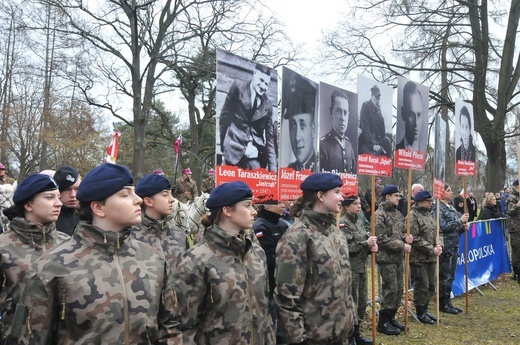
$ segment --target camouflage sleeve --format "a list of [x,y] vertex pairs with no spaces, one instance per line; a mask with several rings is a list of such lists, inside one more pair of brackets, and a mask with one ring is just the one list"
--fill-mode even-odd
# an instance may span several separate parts
[[517,205],[517,201],[518,202],[515,198],[508,198],[507,202],[506,203],[506,214],[509,216],[514,217],[518,216],[520,209]]
[[405,242],[401,239],[401,234],[398,236],[391,235],[391,229],[388,229],[388,222],[385,213],[376,211],[376,227],[377,243],[380,250],[392,252],[398,252],[403,251]]
[[55,327],[58,321],[60,310],[58,300],[58,283],[56,279],[48,282],[42,280],[38,275],[34,274],[30,278],[26,280],[26,288],[24,294],[23,301],[24,305],[28,307],[26,322],[20,338],[24,343],[33,344],[54,344],[58,343],[57,337],[54,333]]
[[429,254],[433,254],[434,246],[423,237],[425,228],[429,224],[426,224],[424,220],[417,217],[415,213],[412,212],[410,215],[410,233],[413,235],[412,250],[416,250],[423,253]]
[[174,287],[172,283],[172,276],[169,272],[168,266],[165,262],[165,280],[163,290],[163,295],[161,299],[161,303],[158,316],[158,328],[159,333],[158,340],[155,344],[160,345],[178,345],[182,344],[182,339],[176,326],[174,318],[176,303],[177,302]]
[[206,286],[203,263],[194,254],[193,250],[186,252],[178,267],[173,277],[173,303],[175,312],[173,323],[172,322],[174,339],[172,341],[190,344],[197,344],[197,334],[204,310],[204,303],[207,291]]
[[370,250],[367,242],[364,240],[357,240],[355,239],[353,234],[349,228],[346,233],[346,237],[348,245],[348,251],[350,255],[350,256],[354,256],[358,254],[359,253],[364,253]]
[[442,233],[450,233],[458,231],[463,226],[462,221],[458,218],[454,218],[449,215],[446,208],[441,207],[440,212],[440,228]]
[[305,232],[300,228],[304,226],[300,223],[289,228],[277,245],[276,254],[277,258],[276,263],[275,274],[276,286],[274,294],[274,298],[277,306],[279,318],[278,322],[280,331],[283,337],[287,343],[299,343],[305,341],[309,336],[305,334],[303,309],[300,300],[305,285],[307,270],[307,244]]

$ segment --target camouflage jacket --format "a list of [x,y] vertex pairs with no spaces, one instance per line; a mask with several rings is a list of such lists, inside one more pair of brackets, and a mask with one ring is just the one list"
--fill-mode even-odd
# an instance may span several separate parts
[[448,205],[441,201],[434,205],[431,213],[435,219],[436,214],[436,210],[437,204],[440,204],[439,216],[440,228],[442,235],[444,246],[446,248],[455,248],[459,246],[460,234],[464,233],[462,221],[460,219],[461,215],[452,205]]
[[[412,250],[410,254],[410,260],[412,263],[431,262],[435,262],[434,248],[436,244],[436,221],[431,213],[431,209],[419,206],[418,204],[414,204],[411,209],[409,217],[410,217],[410,232],[413,236]],[[443,245],[442,236],[439,236],[439,244]]]
[[286,343],[298,343],[308,340],[310,344],[314,344],[330,342],[345,342],[354,328],[355,318],[354,305],[351,293],[351,272],[348,248],[348,244],[344,235],[335,225],[335,216],[332,214],[318,213],[307,208],[303,210],[298,221],[291,226],[279,241],[276,252],[277,258],[275,275],[276,279],[276,287],[274,297],[278,310],[280,331]]
[[23,288],[26,274],[31,274],[30,270],[32,263],[38,259],[42,254],[70,238],[68,235],[58,232],[54,222],[45,225],[35,224],[22,217],[16,217],[10,223],[10,232],[6,233],[0,235],[0,271],[2,275],[0,289],[0,311],[2,315],[1,322],[1,330],[2,340],[10,333],[15,309],[20,297],[20,293]]
[[41,256],[34,265],[36,273],[28,281],[23,301],[27,307],[25,320],[28,321],[20,337],[21,342],[40,345],[49,344],[101,344],[105,345],[156,344],[175,344],[168,333],[167,321],[172,319],[171,308],[162,301],[174,302],[173,291],[167,288],[166,263],[159,253],[149,245],[133,239],[128,228],[119,233],[102,230],[92,224],[81,221],[71,239]]
[[367,242],[368,234],[362,220],[357,215],[346,212],[340,219],[340,224],[344,224],[341,229],[346,236],[348,247],[352,273],[366,273],[366,263],[368,255],[371,253],[371,249]]
[[187,240],[185,232],[175,225],[174,226],[174,221],[168,218],[162,219],[156,219],[149,217],[144,211],[142,217],[142,221],[140,225],[132,229],[132,236],[138,240],[152,245],[165,259],[173,273],[174,272],[186,249]]
[[176,182],[174,196],[176,198],[181,202],[185,203],[189,202],[193,202],[196,197],[198,196],[198,192],[197,187],[195,180],[191,179],[187,179],[179,178]]
[[212,191],[215,187],[215,180],[213,179],[211,179],[207,178],[209,179],[205,179],[202,181],[201,188],[202,192],[207,193],[211,193]]
[[276,344],[272,319],[268,311],[268,290],[266,258],[262,248],[243,232],[237,237],[216,226],[207,229],[204,235],[204,241],[189,249],[182,259],[173,278],[175,291],[177,298],[177,313],[175,319],[177,337],[182,339],[184,344],[219,344],[223,345]]
[[404,218],[401,213],[397,211],[397,207],[389,201],[385,200],[379,206],[375,213],[376,219],[376,231],[378,248],[377,259],[377,264],[394,263],[400,263],[404,258],[404,250],[406,230],[405,225]]
[[507,231],[510,233],[520,232],[520,209],[517,205],[519,198],[519,193],[517,190],[513,189],[508,198],[506,202],[507,225]]

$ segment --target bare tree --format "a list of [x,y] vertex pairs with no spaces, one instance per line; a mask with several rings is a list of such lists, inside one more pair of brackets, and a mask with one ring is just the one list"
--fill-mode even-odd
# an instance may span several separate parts
[[[414,71],[420,74],[424,83],[430,85],[430,97],[433,102],[432,108],[443,107],[454,110],[454,99],[459,98],[467,99],[474,105],[475,129],[481,136],[488,153],[487,158],[487,190],[499,190],[504,184],[506,167],[505,138],[513,134],[513,129],[507,130],[508,118],[517,103],[518,81],[520,74],[520,60],[515,45],[520,13],[518,0],[494,2],[492,7],[487,1],[467,0],[418,1],[390,0],[386,1],[363,1],[353,12],[353,17],[360,16],[327,35],[325,41],[330,52],[346,66],[341,72],[348,73],[355,70],[371,74],[378,80],[389,81],[395,76]],[[501,30],[490,30],[492,23],[502,23],[506,29],[500,38]],[[371,23],[363,23],[362,14],[372,15]],[[505,11],[506,3],[511,7]],[[382,37],[385,44],[378,42]],[[452,124],[455,118],[450,117]]]

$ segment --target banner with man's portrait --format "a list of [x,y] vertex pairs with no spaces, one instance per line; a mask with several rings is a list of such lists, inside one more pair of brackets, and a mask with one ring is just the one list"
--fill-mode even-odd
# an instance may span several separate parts
[[428,131],[429,99],[429,91],[428,87],[422,85],[402,77],[398,77],[398,98],[396,136],[396,147],[394,164],[396,168],[418,170],[424,170],[426,159]]
[[342,179],[344,183],[342,189],[344,195],[357,194],[357,178],[355,174],[357,173],[358,129],[358,124],[357,107],[358,99],[356,94],[345,90],[335,86],[320,82],[319,87],[320,103],[319,122],[319,131],[320,135],[319,148],[319,153],[320,171],[338,174]]
[[364,175],[387,176],[392,177],[392,154],[393,150],[392,139],[392,129],[393,91],[392,87],[377,82],[361,75],[358,75],[357,87],[359,100],[358,105],[359,121],[358,162],[357,173]]
[[476,154],[475,139],[473,109],[472,104],[461,100],[456,100],[455,105],[455,160],[455,173],[459,176],[474,176],[476,173]]
[[437,115],[435,119],[435,139],[434,162],[434,176],[433,191],[434,197],[438,199],[442,199],[444,195],[444,191],[446,158],[446,122],[442,119],[440,115]]
[[277,140],[278,128],[278,115],[277,106],[278,102],[277,87],[278,78],[276,70],[272,69],[226,51],[218,49],[217,54],[216,134],[216,185],[240,180],[245,182],[252,189],[255,203],[263,203],[274,200],[278,200],[278,144]]

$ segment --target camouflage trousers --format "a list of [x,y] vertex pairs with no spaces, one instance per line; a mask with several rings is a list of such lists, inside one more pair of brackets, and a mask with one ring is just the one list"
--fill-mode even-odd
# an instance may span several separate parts
[[421,307],[427,305],[431,300],[435,293],[436,283],[436,262],[425,262],[423,263],[413,263],[410,265],[411,271],[411,276],[414,281],[414,304]]
[[403,262],[387,264],[379,264],[379,272],[381,276],[382,283],[381,294],[381,309],[398,309],[400,305],[403,294]]
[[457,264],[458,254],[458,246],[456,247],[444,247],[442,253],[440,257],[439,280],[439,297],[441,300],[448,301],[451,297],[452,286],[454,279]]
[[514,233],[510,233],[511,256],[511,263],[513,267],[519,267],[520,265],[520,232],[512,232]]
[[352,296],[355,304],[357,308],[357,312],[358,320],[361,321],[364,319],[366,310],[367,298],[367,272],[361,273],[352,273]]

